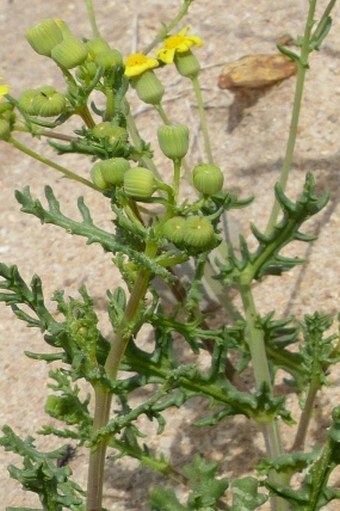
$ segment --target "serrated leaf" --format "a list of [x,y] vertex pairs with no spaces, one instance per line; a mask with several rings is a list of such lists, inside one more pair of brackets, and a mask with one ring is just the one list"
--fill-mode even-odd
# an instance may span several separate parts
[[171,489],[167,489],[157,486],[151,490],[150,494],[150,498],[149,502],[152,510],[155,511],[189,511],[189,509],[181,504],[176,497],[175,492]]
[[261,505],[268,500],[268,495],[258,493],[258,489],[259,483],[255,478],[251,477],[245,477],[245,478],[233,481],[231,485],[231,489],[233,497],[232,506],[230,511],[251,511],[255,509]]
[[145,255],[141,252],[133,249],[127,244],[121,244],[116,238],[114,233],[110,233],[94,225],[88,214],[84,201],[82,199],[78,202],[83,220],[82,222],[78,222],[67,217],[61,212],[60,205],[55,196],[51,187],[45,186],[45,195],[49,205],[49,209],[45,209],[39,200],[32,198],[29,187],[25,187],[22,192],[16,190],[15,195],[17,200],[22,206],[21,210],[37,217],[44,223],[48,223],[64,228],[68,233],[81,236],[87,238],[87,244],[97,243],[101,245],[104,251],[114,253],[123,253],[138,265],[147,269],[153,274],[163,277],[167,280],[171,279],[171,275],[167,270]]

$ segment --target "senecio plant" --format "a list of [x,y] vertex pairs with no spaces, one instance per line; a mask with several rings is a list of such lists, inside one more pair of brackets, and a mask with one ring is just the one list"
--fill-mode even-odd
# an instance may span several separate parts
[[[100,36],[91,1],[86,2],[94,37],[80,40],[61,19],[46,19],[26,31],[26,39],[35,52],[54,61],[65,79],[66,93],[47,85],[23,91],[19,98],[11,97],[8,85],[0,85],[0,137],[3,142],[58,171],[68,178],[95,190],[112,208],[112,229],[104,230],[95,224],[83,197],[77,200],[82,220],[66,217],[51,187],[45,187],[46,205],[32,195],[28,187],[15,193],[22,211],[104,248],[121,274],[122,286],[106,291],[106,312],[112,326],[112,336],[105,336],[100,329],[94,301],[83,285],[76,298],[67,298],[61,290],[55,292],[56,311],[47,309],[41,281],[36,275],[26,284],[17,267],[0,264],[0,300],[11,307],[16,317],[41,331],[51,352],[25,354],[53,365],[45,411],[54,420],[37,433],[60,437],[61,447],[48,453],[37,450],[33,436],[21,440],[9,426],[4,427],[0,443],[23,458],[22,466],[9,465],[9,474],[27,490],[37,494],[42,510],[104,511],[102,499],[106,457],[130,457],[160,474],[161,483],[150,490],[148,502],[140,503],[140,508],[158,511],[254,510],[264,504],[276,511],[317,511],[340,496],[340,489],[331,485],[330,476],[340,460],[340,407],[334,408],[324,443],[306,452],[305,443],[314,402],[339,356],[339,336],[328,332],[334,318],[316,312],[299,319],[277,318],[272,310],[260,316],[253,294],[253,284],[269,275],[279,276],[303,261],[281,254],[292,241],[311,242],[316,238],[304,232],[303,224],[327,205],[328,193],[317,195],[313,176],[308,172],[301,194],[294,203],[285,192],[293,155],[304,80],[311,51],[318,50],[331,25],[330,13],[336,1],[330,1],[318,21],[314,20],[317,0],[309,0],[304,35],[296,40],[296,51],[279,47],[297,66],[296,92],[284,166],[275,186],[275,202],[264,233],[254,225],[250,226],[258,245],[252,250],[241,235],[237,251],[224,235],[224,224],[234,208],[246,207],[252,198],[238,198],[225,187],[223,170],[214,163],[199,83],[200,65],[195,53],[203,41],[180,26],[192,0],[184,0],[176,16],[143,51],[124,57]],[[209,405],[197,423],[213,436],[216,425],[223,421],[226,436],[230,419],[238,414],[258,426],[264,437],[266,450],[251,474],[228,480],[209,452],[204,456],[194,455],[186,466],[178,466],[167,455],[153,451],[139,420],[142,415],[158,424],[158,434],[162,435],[169,412],[198,397]],[[186,161],[191,129],[170,119],[162,104],[164,88],[157,74],[159,67],[174,65],[182,78],[193,85],[206,157],[192,166]],[[155,166],[152,146],[141,138],[127,97],[133,94],[159,113],[158,146],[173,169],[170,177]],[[87,179],[36,152],[19,140],[22,132],[31,134],[33,138],[46,138],[58,154],[77,153],[88,170]],[[81,488],[73,478],[68,459],[80,445],[89,452],[87,488]],[[292,418],[283,393],[278,391],[279,369],[294,392],[300,395],[301,415]],[[208,310],[204,298],[208,283],[220,305],[217,313]],[[283,445],[281,438],[282,421],[292,427],[292,445]],[[239,311],[230,305],[230,286],[237,290],[244,306]],[[57,129],[75,116],[80,126],[70,134]],[[147,350],[141,339],[143,325],[149,325]],[[255,380],[247,385],[243,372],[250,366]],[[183,198],[183,184],[193,186],[189,197]],[[165,299],[166,289],[174,295],[171,301]],[[90,389],[85,397],[79,388]]]

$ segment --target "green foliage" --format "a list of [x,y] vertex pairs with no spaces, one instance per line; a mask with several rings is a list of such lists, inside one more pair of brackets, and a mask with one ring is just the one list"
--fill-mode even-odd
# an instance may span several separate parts
[[173,491],[162,488],[158,486],[152,489],[150,500],[150,504],[152,509],[156,511],[168,511],[172,510],[179,511],[187,511],[191,510],[200,511],[204,511],[216,509],[217,502],[223,495],[229,484],[225,478],[221,479],[216,479],[217,463],[213,462],[209,462],[205,460],[198,455],[195,455],[191,464],[183,467],[183,472],[187,477],[191,488],[191,492],[188,498],[187,506],[181,505]]
[[[7,451],[11,451],[19,455],[23,458],[23,467],[21,468],[11,465],[8,468],[11,477],[19,481],[25,490],[35,493],[39,496],[40,501],[42,505],[41,511],[61,511],[66,508],[75,511],[84,511],[83,499],[84,491],[69,477],[72,473],[69,466],[57,467],[57,460],[65,453],[65,446],[54,451],[46,452],[42,452],[37,450],[34,445],[34,440],[31,436],[22,441],[9,426],[3,428],[3,435],[0,439],[0,443]],[[18,511],[21,509],[27,511],[31,510],[28,508],[12,508]]]
[[329,196],[326,192],[320,198],[315,195],[315,181],[311,173],[307,174],[303,192],[295,204],[286,197],[280,185],[276,184],[275,190],[277,199],[283,212],[283,218],[275,227],[270,234],[262,233],[252,224],[252,231],[259,243],[258,248],[252,253],[249,249],[245,240],[241,237],[241,259],[238,258],[232,249],[228,254],[228,264],[224,266],[219,262],[220,270],[218,278],[229,284],[242,281],[242,275],[248,275],[258,280],[267,275],[279,275],[304,262],[298,258],[289,258],[278,254],[284,247],[295,240],[306,242],[312,242],[316,236],[303,234],[299,230],[302,224],[308,220],[311,216],[316,214],[327,204]]
[[[333,423],[328,433],[327,439],[323,447],[317,456],[313,455],[306,474],[299,490],[294,490],[288,486],[279,485],[267,480],[265,485],[269,488],[277,495],[286,499],[289,503],[293,511],[297,510],[306,511],[317,511],[323,508],[330,502],[335,499],[340,499],[340,490],[328,485],[329,478],[334,468],[338,466],[340,462],[340,407],[336,407],[333,412]],[[293,454],[290,459],[295,460],[295,467],[303,468],[300,463],[296,466],[299,456]],[[289,460],[287,456],[285,466],[288,467]]]
[[258,481],[252,477],[246,477],[235,481],[231,484],[231,488],[233,497],[232,505],[230,511],[250,511],[257,508],[267,501],[268,496],[262,493],[258,493],[258,489],[259,485]]

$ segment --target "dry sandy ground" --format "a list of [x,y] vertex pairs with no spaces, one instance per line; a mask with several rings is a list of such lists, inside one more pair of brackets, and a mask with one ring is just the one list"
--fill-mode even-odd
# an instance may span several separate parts
[[[260,0],[216,1],[195,0],[188,17],[193,32],[201,35],[206,44],[199,52],[203,63],[202,81],[216,160],[224,170],[227,186],[243,196],[253,193],[256,199],[248,209],[235,214],[245,233],[249,236],[249,222],[255,222],[261,229],[267,221],[265,212],[272,202],[272,186],[277,179],[285,147],[294,90],[294,78],[273,87],[242,111],[242,105],[235,105],[233,94],[218,89],[217,80],[222,64],[250,53],[275,51],[275,40],[283,31],[295,36],[302,33],[307,0]],[[315,173],[320,189],[329,188],[332,194],[328,206],[309,227],[311,232],[318,232],[320,239],[310,248],[298,245],[294,254],[306,256],[307,264],[276,280],[268,279],[256,287],[256,295],[261,313],[277,308],[279,315],[293,314],[298,318],[317,309],[324,313],[337,313],[339,302],[339,274],[340,216],[338,196],[339,179],[340,87],[340,7],[334,12],[334,26],[322,50],[313,56],[307,78],[299,134],[289,192],[293,197],[300,191],[307,169]],[[1,142],[0,177],[0,249],[2,262],[17,264],[26,279],[36,272],[42,277],[47,298],[55,289],[64,288],[73,295],[81,283],[85,283],[91,293],[100,300],[108,286],[114,287],[118,280],[108,258],[96,246],[86,247],[83,241],[68,236],[52,226],[41,226],[38,221],[21,213],[13,195],[14,189],[29,184],[34,194],[41,195],[44,184],[51,184],[67,212],[75,214],[75,199],[81,193],[94,211],[99,225],[109,225],[110,211],[99,195],[61,179],[56,173],[15,152]],[[1,43],[0,48],[0,75],[11,83],[13,96],[28,87],[61,83],[53,64],[31,52],[23,36],[26,28],[46,17],[61,17],[81,36],[91,36],[84,1],[0,0]],[[14,320],[10,310],[0,307],[1,369],[0,374],[1,424],[8,423],[21,435],[33,434],[44,420],[43,408],[48,369],[42,364],[27,360],[22,350],[41,351],[40,334],[29,330]],[[195,451],[208,454],[221,462],[221,471],[239,476],[239,469],[251,466],[262,448],[262,441],[256,429],[240,419],[221,425],[212,436],[208,430],[193,428],[192,423],[199,414],[202,403],[195,402],[170,416],[165,435],[153,441],[172,454],[174,461],[179,464]],[[126,54],[131,51],[137,27],[140,47],[150,41],[162,22],[172,18],[180,2],[155,0],[135,1],[95,0],[98,21],[103,34],[111,44]],[[158,478],[138,469],[130,461],[109,466],[105,490],[107,509],[117,511],[146,509],[147,490]],[[196,126],[196,112],[188,85],[163,69],[162,76],[168,87],[166,107],[173,119]],[[329,412],[331,405],[339,402],[339,375],[334,371],[330,378],[330,387],[320,396],[309,441],[321,438],[330,421]],[[11,456],[0,450],[0,510],[10,505],[38,505],[35,500],[19,492],[15,483],[9,480],[6,468]],[[155,142],[154,124],[159,121],[152,111],[141,111],[136,119],[146,139]],[[86,476],[86,457],[80,452],[71,464],[82,482]],[[62,163],[86,175],[89,163],[63,156]],[[201,146],[196,142],[191,149],[190,161],[200,158]],[[338,507],[335,502],[327,508],[333,511]]]

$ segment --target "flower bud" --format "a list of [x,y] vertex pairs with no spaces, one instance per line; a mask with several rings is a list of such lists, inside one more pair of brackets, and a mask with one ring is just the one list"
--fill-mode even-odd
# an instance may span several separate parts
[[10,136],[11,132],[11,125],[10,121],[3,117],[0,117],[0,140],[8,140]]
[[121,185],[123,184],[124,174],[130,167],[129,161],[123,158],[117,157],[118,158],[113,158],[96,162],[93,167],[99,167],[100,169],[101,175],[107,187]]
[[211,246],[214,239],[214,229],[211,223],[207,218],[199,216],[191,216],[186,218],[184,228],[184,234],[183,236],[185,244],[193,248],[203,250],[207,249]]
[[148,70],[136,77],[131,80],[132,86],[135,88],[139,98],[144,102],[148,104],[159,104],[163,96],[165,90],[161,82],[156,76],[152,70]]
[[153,172],[147,168],[139,167],[131,168],[126,171],[124,175],[124,190],[126,195],[137,200],[147,199],[152,196],[156,188],[156,184]]
[[94,137],[101,139],[103,138],[107,138],[112,134],[112,130],[114,127],[111,122],[107,121],[106,121],[99,123],[92,129],[92,133]]
[[128,138],[128,134],[126,129],[122,127],[113,125],[110,121],[105,121],[100,123],[99,123],[93,128],[92,133],[96,138],[102,139],[107,138],[110,144],[113,144],[119,142],[127,142]]
[[200,66],[199,62],[193,53],[189,50],[190,51],[179,53],[179,52],[175,54],[174,62],[179,73],[183,76],[187,77],[191,79],[197,77],[200,71]]
[[58,92],[52,87],[48,86],[44,86],[37,90],[37,94],[33,97],[31,106],[32,108],[33,115],[37,115],[43,117],[49,117],[59,115],[65,110],[66,104],[66,100],[64,95]]
[[97,164],[101,162],[97,162],[97,163],[93,165],[90,172],[91,178],[93,182],[99,189],[104,190],[108,188],[108,186],[102,175],[100,165]]
[[8,103],[1,103],[0,106],[0,115],[4,115],[6,118],[10,118],[12,114],[14,107],[12,104]]
[[97,55],[110,49],[109,45],[106,40],[101,38],[102,37],[95,37],[86,42],[86,44],[88,51],[90,57],[94,59]]
[[39,93],[37,89],[28,89],[21,94],[18,101],[19,108],[29,115],[36,115],[36,113],[33,107],[33,101],[34,99]]
[[211,196],[217,193],[222,189],[224,178],[223,174],[219,167],[212,164],[199,164],[194,168],[193,173],[193,184],[196,189],[204,195]]
[[47,19],[33,27],[27,30],[25,35],[27,40],[31,46],[38,54],[50,57],[52,49],[57,45],[62,42],[63,38],[62,32],[55,19]]
[[122,65],[123,63],[122,55],[121,54],[118,50],[114,49],[109,49],[96,55],[95,60],[96,64],[101,66],[106,70],[108,70],[113,67],[118,65]]
[[189,142],[189,130],[186,125],[174,124],[172,125],[163,125],[159,127],[158,132],[158,139],[159,145],[163,153],[169,158],[173,160],[179,160],[183,158],[186,154],[188,150]]
[[67,37],[61,42],[54,47],[51,52],[51,56],[56,63],[63,68],[67,69],[71,69],[83,63],[87,59],[88,51],[86,45],[78,38],[71,35]]
[[163,226],[162,231],[165,238],[176,245],[182,244],[184,240],[184,233],[185,217],[175,216],[166,221]]

